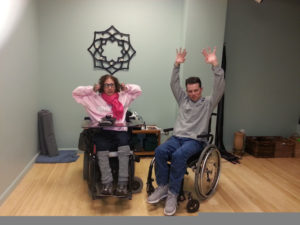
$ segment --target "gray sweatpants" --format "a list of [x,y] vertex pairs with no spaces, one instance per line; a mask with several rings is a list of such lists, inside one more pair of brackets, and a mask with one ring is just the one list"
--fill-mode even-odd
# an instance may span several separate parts
[[[127,144],[126,146],[119,146],[118,149],[119,172],[118,175],[118,183],[127,183],[128,181],[128,168],[129,162],[130,148]],[[101,174],[101,184],[105,184],[113,182],[113,178],[109,162],[109,151],[99,151],[97,152],[98,162]]]

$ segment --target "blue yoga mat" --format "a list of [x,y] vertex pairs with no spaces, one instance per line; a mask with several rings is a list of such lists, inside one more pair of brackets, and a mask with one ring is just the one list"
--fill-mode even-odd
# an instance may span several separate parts
[[52,156],[52,157],[44,155],[39,155],[36,159],[36,163],[64,163],[75,162],[79,157],[79,155],[77,155],[78,151],[76,150],[61,150],[57,152],[60,153],[56,156]]

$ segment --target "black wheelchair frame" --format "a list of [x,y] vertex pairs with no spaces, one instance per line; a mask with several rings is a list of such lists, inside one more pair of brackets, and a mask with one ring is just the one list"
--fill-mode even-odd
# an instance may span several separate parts
[[[92,140],[94,136],[100,128],[90,128],[86,130],[86,131],[91,141],[87,151],[84,152],[83,169],[83,177],[87,182],[90,194],[93,200],[105,197],[111,196],[120,197],[115,195],[102,195],[100,192],[102,184],[101,183],[101,175],[98,164],[98,160],[96,152],[96,148]],[[132,200],[132,194],[141,192],[143,185],[143,181],[138,177],[134,176],[135,172],[135,162],[140,162],[140,158],[131,150],[130,153],[129,158],[128,192],[127,196],[121,196]],[[113,184],[116,188],[118,177],[118,159],[117,146],[115,146],[110,150],[112,150],[109,154],[109,162],[111,167],[113,178]],[[131,144],[131,149],[134,148]],[[128,132],[131,132],[130,128]]]
[[[207,138],[208,142],[206,146],[201,152],[190,157],[187,162],[187,168],[191,168],[195,173],[195,180],[194,185],[195,189],[198,199],[193,198],[191,192],[188,192],[188,201],[186,207],[188,212],[195,212],[199,210],[200,204],[199,200],[203,200],[204,200],[212,196],[215,191],[219,181],[221,166],[221,155],[216,145],[212,144],[214,136],[210,132],[211,120],[210,118],[209,125],[208,135],[198,135],[197,138]],[[154,187],[152,183],[154,180],[152,177],[152,172],[155,165],[155,156],[150,163],[147,180],[147,186],[146,188],[148,196],[154,191]],[[178,196],[178,201],[180,202],[186,199],[183,188],[184,186],[184,178],[183,178],[180,192]],[[174,129],[173,128],[163,129],[166,134]],[[214,112],[212,115],[216,115]],[[187,170],[185,174],[188,174]]]

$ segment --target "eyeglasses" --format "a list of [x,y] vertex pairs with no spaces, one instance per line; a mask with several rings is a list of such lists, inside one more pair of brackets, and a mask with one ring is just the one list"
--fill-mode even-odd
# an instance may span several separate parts
[[115,84],[113,83],[105,83],[104,86],[104,88],[113,87],[111,88],[115,87]]

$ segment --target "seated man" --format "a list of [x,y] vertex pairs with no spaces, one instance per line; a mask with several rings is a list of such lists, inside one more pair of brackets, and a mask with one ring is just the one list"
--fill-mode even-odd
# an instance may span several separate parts
[[[198,135],[203,135],[208,133],[209,120],[214,109],[217,105],[223,94],[225,86],[224,76],[224,72],[218,63],[216,55],[216,48],[211,52],[209,47],[207,51],[205,48],[202,52],[205,58],[206,63],[211,64],[214,75],[214,82],[211,96],[202,97],[202,93],[201,80],[197,77],[189,77],[186,81],[186,93],[180,86],[179,72],[180,66],[185,60],[186,50],[177,50],[177,55],[170,83],[172,91],[179,107],[177,119],[174,127],[173,136],[164,143],[156,148],[155,153],[155,173],[158,186],[152,194],[148,198],[148,203],[156,203],[167,196],[164,211],[165,215],[175,215],[177,204],[177,198],[180,191],[182,180],[186,171],[186,165],[188,158],[204,149],[206,145],[207,140],[202,138],[197,138]],[[167,163],[169,159],[171,163],[170,169]]]
[[[128,84],[120,84],[117,78],[111,75],[104,75],[99,79],[99,83],[92,86],[79,86],[71,93],[76,101],[84,106],[92,121],[92,126],[97,126],[99,121],[108,115],[116,118],[116,123],[125,123],[126,112],[127,112],[129,106],[134,99],[141,95],[141,89],[138,85]],[[129,142],[129,137],[127,131],[127,127],[105,127],[101,132],[97,133],[94,139],[96,146],[97,154],[101,175],[102,188],[101,193],[105,195],[113,195],[113,178],[109,162],[109,152],[112,147],[113,143],[117,143],[118,147],[119,172],[118,175],[118,186],[116,190],[116,195],[121,196],[127,196],[128,170],[128,164],[130,151]]]

